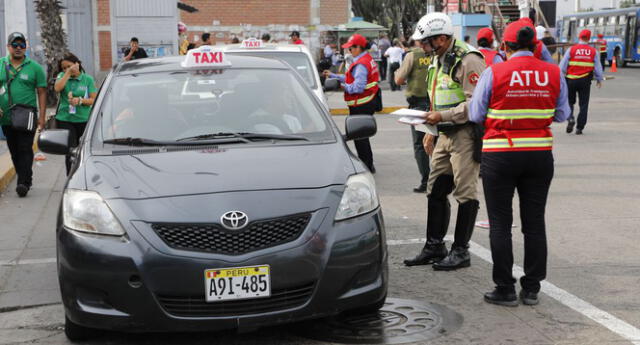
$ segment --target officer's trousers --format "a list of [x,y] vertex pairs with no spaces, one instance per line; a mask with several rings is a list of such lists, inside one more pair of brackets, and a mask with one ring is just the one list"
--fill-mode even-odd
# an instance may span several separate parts
[[602,70],[604,73],[605,69],[605,64],[607,60],[607,54],[605,51],[604,53],[600,53],[600,61],[602,66]]
[[576,102],[576,95],[579,99],[579,110],[576,127],[581,130],[585,128],[587,121],[588,109],[589,105],[591,82],[591,76],[578,79],[566,79],[568,88],[568,99],[571,110],[571,118],[574,118],[574,106]]
[[[426,188],[428,181],[430,171],[429,158],[424,148],[423,141],[425,134],[426,133],[416,130],[414,126],[410,126],[411,130],[414,153],[415,158],[421,178],[420,187],[424,187]],[[410,109],[424,110],[425,112],[429,107],[429,101],[428,97],[418,97],[412,96],[407,98],[407,100]]]
[[453,192],[453,196],[460,204],[472,200],[477,200],[477,186],[480,164],[473,159],[474,144],[473,137],[473,130],[472,126],[465,126],[449,134],[441,134],[438,139],[431,160],[431,170],[428,181],[427,190],[427,194],[430,195],[439,176],[444,175],[453,176],[453,182],[455,186]]
[[[364,139],[354,140],[354,143],[356,150],[358,156],[369,169],[371,172],[375,172],[375,169],[373,165],[373,155],[371,147],[369,137]],[[362,105],[353,107],[349,107],[349,115],[373,115],[375,111],[377,99],[377,95],[374,100]]]
[[498,288],[506,292],[512,292],[516,281],[512,274],[513,258],[511,232],[513,220],[512,201],[516,188],[519,196],[521,224],[524,237],[524,275],[520,282],[523,289],[537,293],[540,289],[540,283],[546,276],[547,247],[544,216],[548,192],[554,171],[552,151],[523,151],[521,152],[483,152],[481,169],[486,203],[490,227],[490,241],[493,263],[493,280]]

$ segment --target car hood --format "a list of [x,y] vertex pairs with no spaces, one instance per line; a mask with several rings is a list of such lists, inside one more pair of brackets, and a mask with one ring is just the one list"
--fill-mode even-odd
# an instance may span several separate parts
[[86,181],[88,189],[97,191],[105,198],[143,199],[173,196],[255,190],[294,189],[316,188],[345,183],[347,179],[355,170],[345,146],[340,142],[330,144],[251,146],[169,152],[105,156],[90,156],[85,162]]

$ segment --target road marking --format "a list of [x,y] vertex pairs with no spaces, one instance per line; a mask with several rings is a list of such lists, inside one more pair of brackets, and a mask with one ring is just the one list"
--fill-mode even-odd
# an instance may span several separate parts
[[13,260],[0,260],[0,266],[11,266],[24,265],[39,264],[43,264],[56,263],[56,258],[45,258],[43,259],[35,259],[17,260],[19,261]]
[[[572,294],[562,289],[547,281],[541,282],[541,292],[556,300],[562,304],[587,317],[599,324],[629,341],[634,345],[640,345],[640,329],[637,328],[607,312],[602,310]],[[470,243],[470,252],[476,256],[489,263],[493,263],[490,250],[472,241]],[[388,240],[387,244],[391,246],[411,244],[421,244],[426,242],[426,238],[413,238],[415,239],[395,240]],[[514,276],[518,279],[524,275],[523,269],[518,265],[514,265],[513,270]],[[445,240],[453,240],[453,236],[447,236]]]

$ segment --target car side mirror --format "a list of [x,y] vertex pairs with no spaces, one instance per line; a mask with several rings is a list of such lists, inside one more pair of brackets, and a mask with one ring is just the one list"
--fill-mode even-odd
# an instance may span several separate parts
[[69,153],[69,131],[66,129],[56,129],[52,130],[45,130],[40,133],[38,140],[38,148],[43,152],[51,154],[56,154],[65,155]]
[[339,89],[340,87],[340,83],[338,79],[332,78],[326,78],[324,84],[323,89],[325,92],[328,91],[334,91]]
[[374,116],[370,115],[351,115],[346,117],[345,124],[345,133],[344,139],[348,141],[353,140],[363,139],[371,137],[375,135],[377,131],[377,125]]

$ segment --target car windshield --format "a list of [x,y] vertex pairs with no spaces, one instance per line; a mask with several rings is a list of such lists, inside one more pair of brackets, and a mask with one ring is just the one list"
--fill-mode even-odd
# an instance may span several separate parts
[[328,120],[314,101],[312,96],[290,70],[274,69],[227,69],[210,71],[181,71],[118,76],[113,80],[100,110],[102,139],[105,143],[118,144],[159,144],[169,142],[188,142],[202,140],[223,139],[233,142],[251,142],[264,139],[285,140],[321,141],[334,139]]
[[314,89],[317,87],[312,65],[310,60],[306,54],[299,52],[275,51],[260,51],[250,50],[245,54],[256,56],[281,59],[290,65],[304,80],[308,84],[310,88]]

